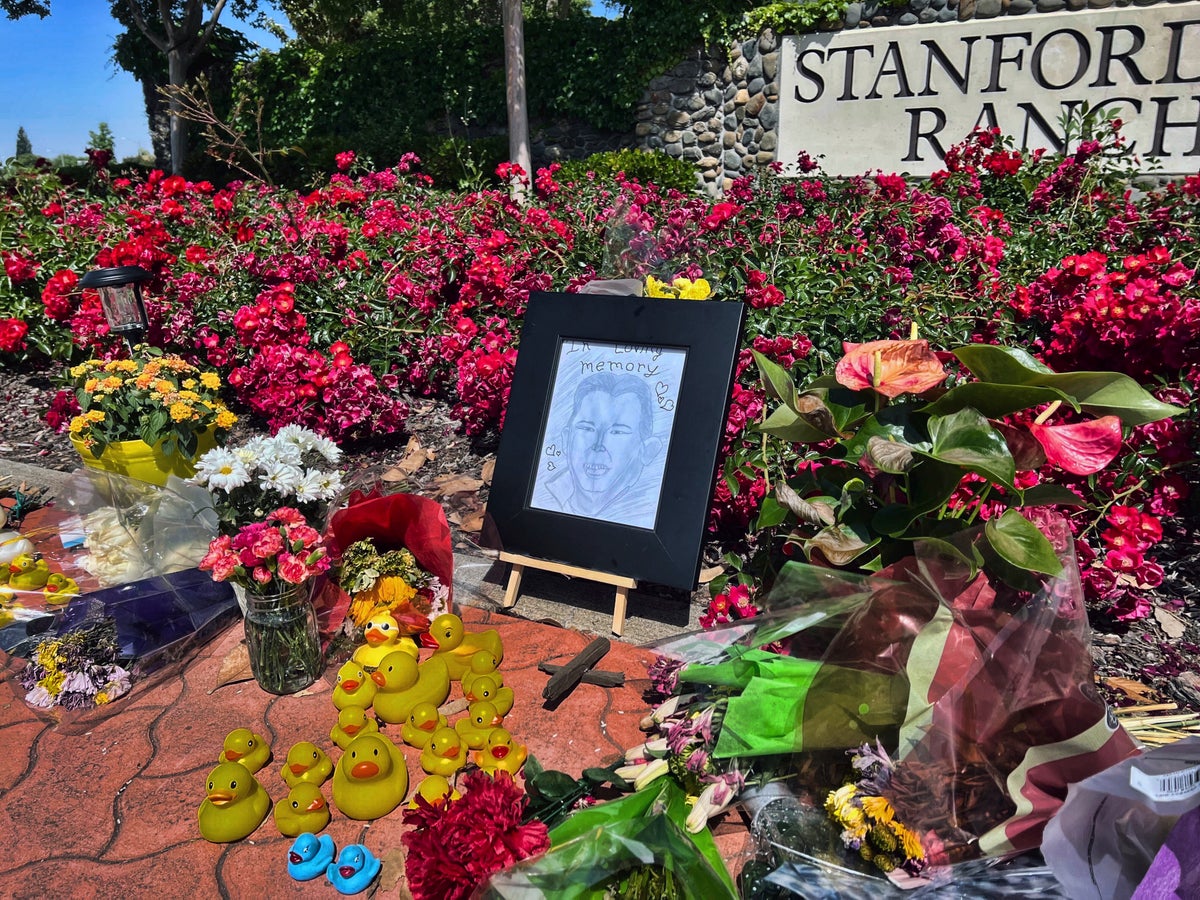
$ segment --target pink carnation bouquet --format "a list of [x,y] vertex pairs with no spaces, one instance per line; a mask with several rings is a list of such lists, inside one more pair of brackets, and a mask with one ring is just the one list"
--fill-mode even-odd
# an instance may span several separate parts
[[278,591],[286,585],[298,585],[327,570],[330,564],[320,531],[307,524],[304,515],[292,507],[280,507],[266,516],[265,521],[245,525],[234,535],[221,535],[211,541],[208,552],[199,565],[200,570],[210,571],[215,581],[231,581],[244,587],[248,592],[261,595]]

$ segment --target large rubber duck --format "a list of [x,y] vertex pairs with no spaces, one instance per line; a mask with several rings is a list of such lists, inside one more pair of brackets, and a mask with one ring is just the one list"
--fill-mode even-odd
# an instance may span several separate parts
[[15,557],[9,565],[7,584],[3,591],[4,599],[11,600],[20,592],[42,590],[47,583],[50,573],[48,564],[40,553],[24,553]]
[[418,647],[412,638],[402,634],[398,622],[386,611],[380,610],[373,614],[366,624],[364,632],[366,643],[358,647],[353,655],[352,659],[365,668],[377,668],[388,654],[397,650],[403,650],[416,659],[419,654]]
[[244,839],[256,830],[271,810],[270,798],[254,776],[238,762],[222,762],[208,774],[207,793],[198,810],[198,822],[201,835],[210,842],[225,843]]
[[485,747],[474,754],[474,762],[484,771],[491,775],[502,769],[515,777],[528,756],[526,747],[515,742],[508,731],[499,726],[490,733]]
[[401,739],[408,745],[419,749],[423,749],[436,729],[447,726],[448,722],[447,718],[439,712],[437,707],[425,700],[414,705],[408,719],[401,727]]
[[464,694],[469,692],[475,679],[482,675],[492,676],[498,687],[503,685],[503,677],[498,669],[499,661],[494,654],[487,650],[479,650],[472,656],[468,670],[464,673],[461,682]]
[[449,778],[466,764],[468,748],[453,728],[443,727],[435,731],[420,756],[420,764],[426,773],[440,775]]
[[238,763],[252,773],[259,772],[271,759],[271,748],[267,741],[259,735],[246,728],[236,728],[226,736],[218,761]]
[[475,701],[469,705],[467,716],[455,722],[454,727],[456,731],[469,748],[476,750],[483,749],[492,730],[499,726],[503,723],[503,716],[499,715],[494,705],[488,701]]
[[328,755],[314,744],[307,741],[300,741],[289,749],[285,764],[281,771],[282,778],[291,788],[302,782],[306,782],[317,785],[323,784],[332,774],[333,764]]
[[323,830],[329,823],[331,816],[329,807],[318,785],[310,782],[300,782],[293,786],[287,795],[276,803],[273,811],[274,821],[281,834],[294,837],[306,832],[317,833]]
[[50,572],[43,593],[47,603],[53,605],[63,605],[68,603],[76,596],[80,594],[79,584],[73,579],[58,572]]
[[338,892],[347,895],[359,893],[367,889],[378,875],[382,867],[380,863],[363,844],[353,844],[343,848],[336,863],[332,863],[327,867],[326,874],[328,880]]
[[493,629],[480,632],[467,632],[460,617],[452,613],[445,613],[435,618],[431,623],[429,631],[420,635],[423,646],[435,648],[434,658],[444,658],[452,681],[460,681],[469,668],[474,654],[481,650],[490,650],[498,665],[503,659],[503,647],[499,633]]
[[356,706],[366,709],[371,707],[378,685],[356,661],[348,660],[338,671],[332,697],[334,706],[340,710],[350,706]]
[[407,806],[412,809],[418,809],[417,796],[421,797],[432,806],[436,808],[442,804],[460,799],[461,795],[444,776],[429,774],[418,785]]
[[397,724],[406,723],[416,703],[425,702],[440,706],[450,693],[450,680],[444,659],[436,655],[420,664],[404,651],[394,651],[385,658],[381,665],[372,675],[378,685],[374,700],[374,711],[377,717],[385,723]]
[[465,692],[466,699],[470,702],[487,701],[493,704],[500,716],[505,716],[511,711],[515,698],[512,688],[498,685],[496,679],[496,674],[480,675],[472,679],[471,690]]
[[358,820],[370,820],[387,815],[403,801],[408,789],[408,779],[405,761],[401,751],[382,733],[363,735],[355,739],[344,752],[335,769],[333,780],[333,798],[339,810],[347,817]]
[[330,733],[330,738],[340,749],[345,750],[354,739],[362,734],[378,733],[379,727],[374,717],[369,715],[363,707],[352,705],[340,709],[337,721]]
[[289,850],[287,869],[292,878],[298,881],[309,881],[326,874],[328,866],[334,862],[335,848],[332,838],[327,835],[318,836],[311,833],[304,833],[299,835]]

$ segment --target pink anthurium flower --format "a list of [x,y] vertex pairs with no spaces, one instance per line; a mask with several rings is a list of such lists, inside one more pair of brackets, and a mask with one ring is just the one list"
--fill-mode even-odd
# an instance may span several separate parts
[[834,374],[838,383],[853,390],[873,389],[890,398],[894,398],[904,393],[921,393],[939,385],[946,379],[947,374],[926,340],[881,340],[861,344],[843,343],[845,355],[837,364]]
[[1075,475],[1089,475],[1100,471],[1116,457],[1120,449],[1122,436],[1120,419],[1115,416],[1105,416],[1092,421],[1063,425],[1030,424],[1030,430],[1046,453],[1047,461]]

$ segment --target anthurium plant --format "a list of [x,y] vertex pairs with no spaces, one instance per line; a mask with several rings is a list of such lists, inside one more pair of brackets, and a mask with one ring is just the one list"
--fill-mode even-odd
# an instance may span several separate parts
[[1079,495],[1045,477],[1057,468],[1080,477],[1099,472],[1120,453],[1122,429],[1170,417],[1184,410],[1157,400],[1129,376],[1111,372],[1055,372],[1021,349],[974,343],[942,354],[917,338],[846,345],[834,372],[798,389],[785,369],[756,351],[755,358],[766,393],[779,403],[759,425],[762,433],[811,447],[794,476],[777,480],[760,516],[760,526],[790,526],[784,552],[801,551],[812,562],[872,571],[910,554],[914,539],[930,540],[1020,588],[1035,574],[1056,575],[1062,565],[1050,542],[1033,522],[1033,508],[1084,504]]

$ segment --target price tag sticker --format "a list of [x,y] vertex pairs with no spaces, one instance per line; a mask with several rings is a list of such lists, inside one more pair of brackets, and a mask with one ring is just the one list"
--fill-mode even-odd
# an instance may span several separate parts
[[1152,775],[1142,771],[1135,766],[1130,768],[1130,783],[1133,788],[1152,800],[1159,801],[1167,801],[1186,800],[1200,793],[1200,765],[1172,773]]

